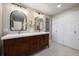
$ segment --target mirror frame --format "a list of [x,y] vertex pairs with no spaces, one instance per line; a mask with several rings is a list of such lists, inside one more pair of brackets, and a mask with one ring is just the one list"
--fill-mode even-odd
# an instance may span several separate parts
[[[40,31],[43,31],[43,28],[42,29],[40,29],[40,22],[42,22],[43,27],[44,26],[44,23],[43,22],[44,22],[43,18],[40,18],[40,17],[35,17],[35,22],[34,22],[35,24],[34,24],[35,26],[34,27],[35,28],[35,31],[39,31],[40,32]],[[39,25],[38,26],[36,22],[38,22]],[[36,18],[37,18],[37,19]],[[39,27],[38,27],[39,26]]]
[[[11,12],[10,15],[10,30],[13,31],[26,31],[27,30],[27,26],[25,24],[25,30],[23,30],[23,23],[25,22],[22,22],[22,29],[20,30],[13,30],[12,27],[14,26],[13,21],[15,20],[11,20],[11,16],[14,11],[18,11],[20,10],[15,10]],[[21,11],[24,15],[24,19],[25,18],[27,24],[27,18],[26,14],[24,14],[21,10],[20,13]]]

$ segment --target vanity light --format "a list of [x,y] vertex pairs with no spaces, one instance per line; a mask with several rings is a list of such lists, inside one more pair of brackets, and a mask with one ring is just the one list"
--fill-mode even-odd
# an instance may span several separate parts
[[63,5],[60,4],[56,6],[58,7],[56,8],[59,8]]

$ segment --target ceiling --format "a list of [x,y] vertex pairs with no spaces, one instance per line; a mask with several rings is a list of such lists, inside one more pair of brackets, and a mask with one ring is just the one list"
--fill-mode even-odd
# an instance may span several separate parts
[[[25,7],[29,7],[37,10],[45,14],[52,16],[65,10],[67,10],[67,9],[75,6],[79,4],[76,3],[23,3],[21,4]],[[59,8],[57,8],[57,4],[58,5],[61,4],[61,7]]]

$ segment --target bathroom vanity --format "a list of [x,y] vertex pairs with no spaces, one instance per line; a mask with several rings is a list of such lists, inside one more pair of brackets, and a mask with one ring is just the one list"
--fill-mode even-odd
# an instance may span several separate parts
[[3,51],[5,56],[22,56],[31,55],[37,52],[38,51],[39,51],[44,48],[47,47],[49,47],[49,32],[38,32],[34,33],[30,33],[16,34],[9,34],[2,37],[1,40],[3,40],[3,44],[4,48]]

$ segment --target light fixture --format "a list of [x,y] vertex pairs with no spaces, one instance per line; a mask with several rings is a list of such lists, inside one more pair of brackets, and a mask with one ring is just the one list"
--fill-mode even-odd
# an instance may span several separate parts
[[59,8],[63,5],[60,4],[56,6],[58,7],[56,8]]

